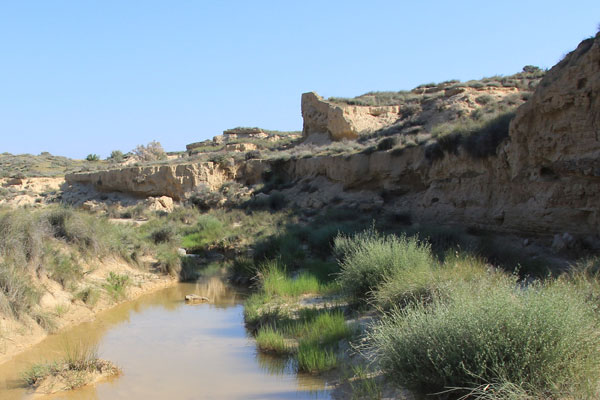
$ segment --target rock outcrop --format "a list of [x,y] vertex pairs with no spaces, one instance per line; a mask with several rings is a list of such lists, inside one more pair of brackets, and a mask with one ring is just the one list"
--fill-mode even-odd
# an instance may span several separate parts
[[327,101],[314,92],[304,93],[302,97],[303,135],[307,138],[316,138],[326,134],[330,140],[354,139],[381,130],[396,134],[430,133],[433,127],[473,115],[474,111],[486,112],[510,109],[524,103],[545,73],[536,67],[526,66],[523,72],[507,77],[496,77],[462,83],[454,81],[419,86],[411,91],[371,93],[351,99],[332,98]]
[[97,191],[112,192],[120,192],[144,197],[151,196],[167,196],[177,201],[182,200],[197,187],[201,184],[211,189],[217,189],[225,182],[235,178],[235,172],[229,169],[225,169],[218,164],[211,162],[198,163],[157,165],[138,167],[132,167],[92,172],[67,174],[65,178],[68,184],[92,184]]
[[355,139],[361,134],[369,133],[390,125],[399,119],[400,106],[369,107],[330,103],[314,92],[302,94],[301,107],[304,122],[303,129],[303,136],[307,137],[316,134],[328,134],[332,140]]
[[222,135],[217,135],[211,140],[206,140],[201,142],[197,142],[186,145],[186,149],[189,155],[197,154],[207,148],[212,148],[224,145],[224,150],[227,152],[231,151],[235,152],[255,150],[260,147],[259,143],[263,142],[276,142],[285,139],[295,139],[301,136],[293,132],[270,131],[259,128],[238,127],[236,128],[225,130]]

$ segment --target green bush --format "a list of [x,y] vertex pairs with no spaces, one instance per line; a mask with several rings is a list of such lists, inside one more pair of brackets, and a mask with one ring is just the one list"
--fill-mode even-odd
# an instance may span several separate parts
[[368,300],[366,296],[371,296],[372,292],[389,277],[407,270],[430,270],[435,262],[429,244],[420,241],[414,237],[398,236],[390,235],[386,236],[379,233],[372,228],[352,236],[339,235],[334,241],[334,251],[338,258],[341,269],[338,281],[343,291],[351,298],[358,301],[364,301]]
[[73,209],[65,207],[58,207],[48,210],[44,216],[47,220],[52,228],[55,237],[76,245],[81,251],[94,255],[105,254],[108,249],[101,239],[106,238],[105,234],[107,229],[111,229],[107,225],[108,223],[93,216],[74,211]]
[[374,327],[369,337],[370,349],[375,352],[384,371],[398,383],[425,393],[434,393],[455,389],[458,395],[485,389],[492,399],[495,391],[504,396],[509,388],[513,388],[512,393],[524,393],[533,398],[597,398],[599,394],[597,386],[600,363],[598,319],[584,298],[575,291],[572,285],[563,283],[535,284],[525,289],[517,285],[514,278],[508,278],[489,284],[468,284],[456,285],[449,299],[438,299],[429,305],[419,304],[392,312]]
[[100,157],[96,154],[89,154],[86,156],[86,160],[89,161],[93,162],[94,161],[99,161],[100,159]]
[[234,259],[230,272],[231,276],[237,279],[248,281],[256,276],[258,271],[255,262],[250,258],[241,256]]
[[501,276],[490,271],[484,260],[469,255],[456,252],[448,252],[443,263],[418,264],[413,268],[409,268],[396,270],[389,275],[385,279],[373,292],[374,303],[382,309],[389,309],[419,303],[427,304],[436,298],[444,298],[448,296],[454,286],[469,282],[477,282],[492,281]]
[[246,325],[253,329],[257,327],[268,325],[272,325],[283,320],[289,320],[291,317],[289,309],[283,306],[281,301],[279,301],[271,296],[264,293],[259,292],[253,294],[247,298],[244,304],[244,318]]
[[340,340],[348,338],[352,335],[352,331],[348,325],[342,312],[338,310],[328,311],[321,311],[309,309],[304,309],[304,315],[301,314],[299,319],[295,322],[293,327],[289,327],[285,330],[289,333],[299,337],[301,341],[306,341],[315,342],[325,346],[335,346]]

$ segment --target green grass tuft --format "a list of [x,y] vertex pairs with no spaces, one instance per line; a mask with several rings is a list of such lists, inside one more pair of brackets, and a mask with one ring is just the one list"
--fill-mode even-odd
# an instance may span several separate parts
[[297,355],[298,369],[300,371],[312,373],[318,373],[327,371],[335,368],[338,364],[338,359],[334,351],[329,348],[324,348],[317,343],[310,341],[301,341],[298,347]]
[[270,326],[268,325],[260,328],[257,332],[255,337],[258,347],[261,351],[266,352],[278,354],[289,354],[292,350],[286,340],[282,333],[279,332]]

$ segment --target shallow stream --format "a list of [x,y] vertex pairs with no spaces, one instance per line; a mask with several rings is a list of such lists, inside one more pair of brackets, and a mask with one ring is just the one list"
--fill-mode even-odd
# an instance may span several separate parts
[[[43,397],[52,399],[330,399],[330,389],[324,381],[315,376],[298,374],[290,364],[258,353],[253,339],[243,326],[243,295],[228,287],[218,278],[210,278],[197,283],[182,283],[123,304],[99,314],[93,322],[85,323],[51,336],[32,348],[0,366],[0,400],[32,398],[31,392],[24,388],[20,380],[21,373],[33,363],[59,359],[67,344],[83,341],[97,343],[100,357],[112,361],[124,371],[118,377],[72,391]],[[210,303],[193,305],[185,304],[183,300],[186,294],[195,293],[210,298]]]

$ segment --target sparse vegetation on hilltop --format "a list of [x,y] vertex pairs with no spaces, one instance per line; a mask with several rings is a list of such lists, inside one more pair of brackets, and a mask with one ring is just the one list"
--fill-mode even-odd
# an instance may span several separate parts
[[63,176],[67,173],[77,171],[102,168],[105,164],[101,161],[91,163],[87,161],[71,159],[66,157],[52,155],[46,152],[42,152],[39,156],[27,154],[15,155],[8,153],[4,153],[0,154],[0,177],[14,177],[18,178],[33,177],[56,177]]
[[344,104],[364,106],[387,106],[428,100],[443,94],[445,90],[449,90],[465,88],[483,89],[489,87],[495,88],[499,87],[510,88],[515,88],[528,91],[532,91],[536,86],[544,75],[545,71],[535,66],[528,65],[524,67],[522,72],[513,75],[505,76],[496,76],[463,82],[456,80],[451,80],[439,83],[431,83],[419,85],[415,89],[408,91],[401,91],[395,92],[389,91],[369,92],[353,98],[329,97],[328,101]]

